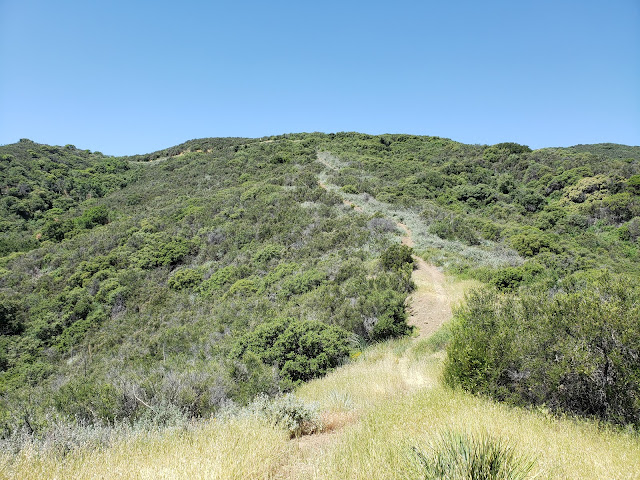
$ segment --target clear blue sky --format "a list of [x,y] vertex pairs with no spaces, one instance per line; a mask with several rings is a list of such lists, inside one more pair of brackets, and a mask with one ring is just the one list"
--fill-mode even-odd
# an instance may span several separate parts
[[470,1],[260,1],[175,1],[0,0],[0,145],[27,138],[43,143],[68,144],[112,154],[146,153],[194,138],[214,136],[261,136],[301,131],[435,134],[467,143],[519,142],[535,147],[611,142],[640,145],[640,0]]

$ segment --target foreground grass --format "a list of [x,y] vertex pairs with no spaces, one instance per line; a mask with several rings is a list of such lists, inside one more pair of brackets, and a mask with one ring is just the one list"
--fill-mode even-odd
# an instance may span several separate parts
[[[441,354],[417,357],[415,349],[424,349],[424,345],[409,347],[403,342],[377,347],[361,362],[335,372],[327,378],[306,385],[300,392],[305,398],[318,401],[326,408],[336,408],[334,398],[347,395],[353,408],[363,411],[358,423],[348,428],[327,454],[316,460],[320,478],[359,478],[382,479],[421,478],[418,467],[408,459],[408,449],[412,446],[425,447],[443,432],[450,430],[480,434],[486,433],[509,442],[520,454],[537,459],[530,478],[587,479],[623,479],[640,478],[640,439],[637,434],[626,433],[584,421],[556,418],[544,412],[534,412],[510,407],[443,387],[436,381],[441,367]],[[412,385],[418,385],[415,376],[421,378],[422,388],[413,389]],[[407,370],[413,373],[414,378],[405,378]]]
[[251,418],[204,422],[195,429],[150,433],[120,441],[105,449],[88,451],[73,451],[63,457],[26,450],[17,458],[4,458],[0,467],[0,478],[198,478],[243,479],[282,478],[371,479],[424,479],[420,465],[411,454],[412,446],[427,451],[430,444],[448,431],[490,436],[508,443],[519,454],[536,460],[528,478],[577,479],[640,479],[640,438],[637,433],[627,432],[581,420],[557,418],[545,412],[513,408],[442,386],[439,381],[443,352],[430,352],[429,340],[417,342],[408,339],[374,346],[368,349],[354,362],[302,387],[298,392],[299,397],[318,403],[332,432],[289,441],[285,432]]
[[0,478],[39,479],[225,479],[271,479],[282,463],[291,453],[292,445],[286,432],[260,422],[256,418],[228,419],[223,422],[207,421],[195,428],[160,432],[150,432],[119,441],[106,449],[72,452],[63,457],[26,450],[16,458],[4,458],[0,464]]

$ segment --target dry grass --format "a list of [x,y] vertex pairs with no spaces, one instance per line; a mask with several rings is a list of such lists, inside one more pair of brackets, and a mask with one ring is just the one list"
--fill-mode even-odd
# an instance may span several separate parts
[[[346,428],[344,433],[316,464],[317,478],[405,479],[422,477],[417,465],[408,460],[409,446],[424,446],[444,431],[453,430],[486,433],[509,442],[518,452],[537,459],[530,478],[587,479],[627,479],[640,478],[640,439],[637,434],[623,432],[584,421],[557,418],[542,412],[533,412],[504,405],[451,390],[440,385],[438,380],[442,354],[416,357],[402,342],[375,347],[362,361],[335,372],[328,377],[304,386],[299,393],[308,399],[330,406],[332,390],[351,395],[354,410],[360,412],[360,421]],[[408,371],[416,372],[426,380],[417,385],[406,377],[402,365],[404,359]]]
[[27,450],[9,463],[7,458],[0,460],[0,478],[29,480],[56,479],[264,479],[272,478],[291,453],[292,445],[284,431],[259,422],[254,419],[231,419],[224,422],[209,421],[192,430],[180,430],[162,433],[153,432],[122,440],[107,449],[71,452],[63,458]]
[[446,388],[439,383],[443,353],[427,354],[424,342],[407,339],[370,347],[356,361],[302,387],[298,392],[299,397],[319,403],[327,426],[324,434],[290,440],[285,432],[250,418],[204,422],[195,429],[150,433],[127,439],[101,450],[74,451],[62,458],[27,450],[7,464],[7,456],[0,463],[0,478],[40,479],[44,478],[215,479],[321,478],[326,479],[423,479],[419,464],[411,459],[411,447],[425,448],[443,432],[451,430],[474,433],[486,433],[513,446],[517,453],[537,460],[529,478],[574,479],[640,479],[640,438],[637,433],[626,432],[584,421],[556,418],[542,411],[534,412],[507,406]]

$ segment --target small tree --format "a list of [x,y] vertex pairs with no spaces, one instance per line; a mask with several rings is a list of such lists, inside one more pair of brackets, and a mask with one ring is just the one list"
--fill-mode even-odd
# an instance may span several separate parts
[[394,244],[384,251],[381,257],[381,265],[387,270],[397,270],[401,268],[406,264],[409,264],[413,266],[414,262],[412,255],[412,249],[405,245]]

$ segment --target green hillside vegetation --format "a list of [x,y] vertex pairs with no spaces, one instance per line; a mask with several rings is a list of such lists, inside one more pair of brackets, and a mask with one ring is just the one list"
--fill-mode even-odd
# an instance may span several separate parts
[[103,204],[92,203],[89,199],[98,199],[124,186],[135,179],[135,169],[125,160],[105,156],[99,152],[78,149],[72,145],[61,147],[38,144],[23,138],[19,143],[1,147],[0,160],[0,215],[1,220],[0,255],[4,256],[12,252],[28,251],[38,246],[41,238],[59,241],[78,232],[107,222],[107,212]]
[[[442,342],[448,348],[442,376],[449,385],[518,405],[547,409],[636,428],[640,425],[640,284],[640,147],[606,144],[532,150],[520,144],[468,145],[437,137],[311,133],[255,139],[217,138],[195,140],[151,154],[117,158],[67,147],[51,147],[26,140],[0,147],[0,203],[2,223],[0,242],[0,438],[19,450],[24,438],[45,438],[61,427],[123,428],[117,425],[169,425],[189,419],[207,418],[235,405],[248,405],[259,394],[278,396],[357,358],[368,344],[408,335],[406,300],[412,289],[412,252],[456,275],[481,281],[486,287],[471,295]],[[414,248],[400,247],[398,221],[408,225],[414,234]]]
[[[348,356],[351,335],[369,342],[407,333],[403,301],[411,289],[410,268],[385,268],[378,258],[393,242],[392,233],[343,207],[339,197],[320,188],[313,172],[317,169],[313,142],[289,142],[285,145],[249,140],[233,141],[207,140],[207,153],[184,153],[158,163],[138,164],[115,158],[114,162],[128,165],[118,189],[98,202],[91,197],[51,221],[71,226],[63,236],[48,236],[48,222],[29,224],[38,248],[6,255],[2,262],[2,373],[0,379],[5,431],[46,428],[46,412],[54,411],[80,422],[108,422],[138,419],[150,405],[171,405],[189,416],[207,416],[228,400],[245,403],[258,394],[285,391],[343,362]],[[135,181],[123,187],[130,171],[135,170]],[[17,146],[2,147],[18,154]]]

